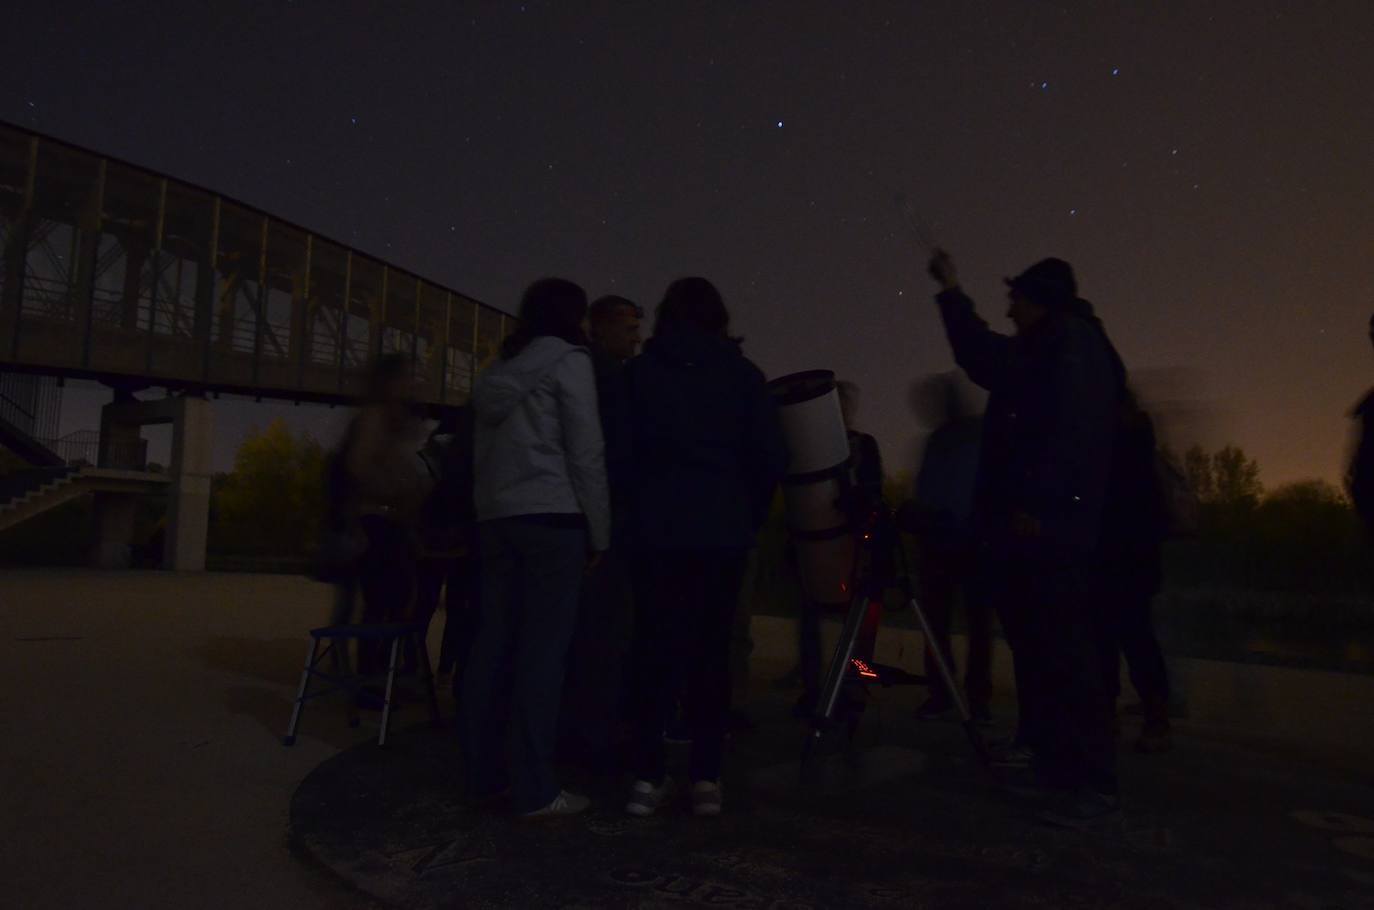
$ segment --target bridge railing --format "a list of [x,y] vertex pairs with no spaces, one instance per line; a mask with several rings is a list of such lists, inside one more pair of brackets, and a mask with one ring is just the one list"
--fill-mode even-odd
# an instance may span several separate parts
[[474,375],[513,325],[510,317],[463,294],[218,194],[11,126],[0,123],[0,363],[52,374],[139,378],[153,384],[229,391],[283,398],[342,400],[359,394],[368,365],[381,353],[400,352],[412,357],[417,395],[426,404],[460,404],[466,401]]

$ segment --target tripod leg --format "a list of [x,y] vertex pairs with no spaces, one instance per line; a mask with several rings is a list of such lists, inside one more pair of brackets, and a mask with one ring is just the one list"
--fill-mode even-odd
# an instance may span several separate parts
[[821,691],[816,708],[815,722],[820,725],[832,719],[841,689],[844,683],[857,638],[868,608],[867,598],[859,591],[852,602]]
[[986,746],[981,733],[973,719],[966,700],[945,657],[944,650],[935,639],[932,628],[916,597],[912,595],[909,604],[917,620],[926,642],[932,643],[927,652],[935,659],[942,680],[957,708],[966,734],[977,755],[986,764],[988,757]]

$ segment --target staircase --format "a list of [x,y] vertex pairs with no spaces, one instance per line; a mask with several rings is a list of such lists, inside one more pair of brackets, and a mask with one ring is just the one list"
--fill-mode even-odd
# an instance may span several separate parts
[[164,475],[140,471],[94,468],[51,467],[24,470],[0,477],[0,532],[84,494],[94,492],[150,493],[169,484],[171,479]]

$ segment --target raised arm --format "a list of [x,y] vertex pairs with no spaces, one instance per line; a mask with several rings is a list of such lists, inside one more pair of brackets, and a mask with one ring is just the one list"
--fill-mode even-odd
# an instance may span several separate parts
[[973,302],[961,289],[953,262],[944,251],[937,251],[929,266],[929,272],[943,288],[936,297],[948,339],[957,363],[975,383],[990,391],[1002,385],[1006,373],[1011,339],[992,330],[976,312]]

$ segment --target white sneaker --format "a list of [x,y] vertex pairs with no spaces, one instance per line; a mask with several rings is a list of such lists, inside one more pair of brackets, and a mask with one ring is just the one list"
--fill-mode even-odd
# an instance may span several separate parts
[[629,799],[626,805],[626,812],[631,815],[639,817],[646,817],[654,814],[657,809],[667,802],[672,788],[672,779],[666,775],[661,785],[654,787],[649,781],[637,780],[632,785]]
[[1034,764],[1035,752],[1026,746],[1014,744],[1003,748],[990,750],[989,766],[999,768],[1029,768]]
[[547,805],[540,809],[525,813],[522,817],[529,818],[572,815],[583,811],[589,807],[591,801],[588,797],[571,793],[567,791],[562,791]]
[[715,781],[697,781],[693,786],[692,794],[694,815],[705,817],[714,817],[721,815],[722,805],[722,792],[719,783]]

